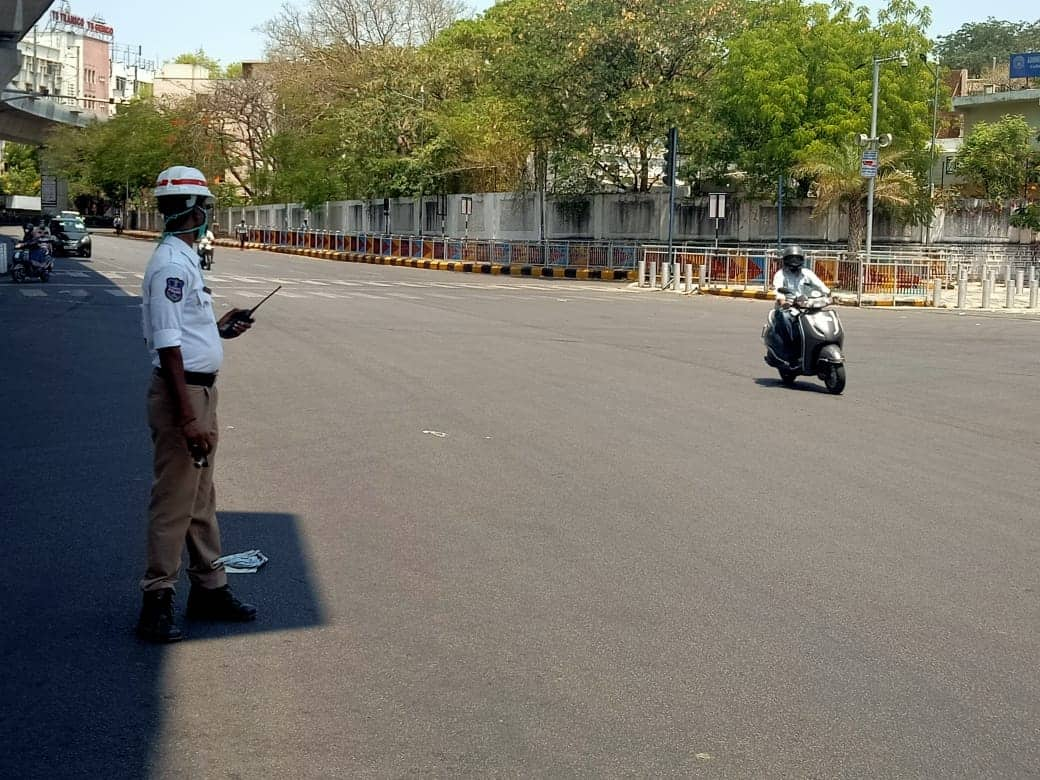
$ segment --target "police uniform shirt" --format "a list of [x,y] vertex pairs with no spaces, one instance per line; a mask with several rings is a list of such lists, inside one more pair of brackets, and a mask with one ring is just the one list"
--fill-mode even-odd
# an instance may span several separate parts
[[142,285],[142,324],[144,336],[152,356],[153,366],[160,367],[158,349],[180,346],[185,371],[217,373],[222,365],[223,350],[212,305],[212,297],[205,287],[197,255],[185,242],[175,236],[166,236],[156,248],[147,264]]

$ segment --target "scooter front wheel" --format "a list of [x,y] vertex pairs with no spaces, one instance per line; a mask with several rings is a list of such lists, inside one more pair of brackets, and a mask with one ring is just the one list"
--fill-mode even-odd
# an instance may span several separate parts
[[778,369],[782,384],[787,387],[792,387],[794,384],[798,375],[798,372],[782,369]]
[[825,384],[828,391],[833,394],[841,394],[845,388],[846,382],[846,373],[845,366],[841,364],[835,364],[830,367],[825,376]]

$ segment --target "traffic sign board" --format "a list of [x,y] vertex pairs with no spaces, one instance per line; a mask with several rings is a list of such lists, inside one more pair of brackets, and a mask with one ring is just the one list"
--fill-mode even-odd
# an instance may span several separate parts
[[861,167],[860,172],[862,177],[867,178],[873,178],[877,176],[878,158],[878,151],[875,149],[868,149],[863,151],[861,159]]

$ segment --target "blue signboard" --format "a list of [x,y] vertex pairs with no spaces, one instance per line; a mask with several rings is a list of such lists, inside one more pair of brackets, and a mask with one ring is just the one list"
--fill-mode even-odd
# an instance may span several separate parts
[[1012,54],[1010,57],[1010,78],[1021,78],[1040,77],[1040,53],[1034,52],[1032,53],[1024,53]]

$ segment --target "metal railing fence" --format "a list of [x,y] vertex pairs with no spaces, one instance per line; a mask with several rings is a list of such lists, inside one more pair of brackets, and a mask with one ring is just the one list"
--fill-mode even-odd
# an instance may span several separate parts
[[641,247],[635,243],[571,241],[552,241],[542,242],[387,235],[346,234],[332,231],[283,229],[264,227],[249,227],[248,242],[270,246],[347,252],[419,259],[446,260],[481,263],[620,269],[634,268],[640,257]]

